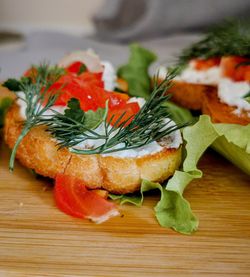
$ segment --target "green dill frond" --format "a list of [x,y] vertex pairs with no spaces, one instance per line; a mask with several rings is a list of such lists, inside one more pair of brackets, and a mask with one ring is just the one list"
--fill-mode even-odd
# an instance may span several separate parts
[[250,21],[242,20],[227,20],[221,24],[217,25],[210,29],[204,37],[198,42],[193,44],[189,47],[183,50],[178,60],[178,64],[180,65],[188,63],[192,59],[197,58],[206,59],[214,57],[228,56],[232,55],[239,56],[250,57]]
[[45,84],[43,85],[49,86],[55,82],[57,80],[64,74],[65,74],[65,69],[62,67],[58,67],[57,65],[51,66],[46,62],[44,62],[39,65],[38,66],[34,65],[31,67],[35,69],[34,73],[37,75],[33,76],[35,80],[37,80]]
[[[34,126],[39,125],[43,116],[43,114],[53,106],[57,98],[57,93],[52,92],[48,92],[49,89],[53,82],[55,82],[63,73],[60,67],[55,66],[51,67],[47,64],[42,64],[36,67],[36,73],[34,79],[27,77],[23,77],[19,80],[12,79],[6,81],[6,84],[16,89],[14,92],[16,92],[18,97],[24,101],[26,105],[25,113],[26,119],[23,124],[23,128],[12,150],[9,165],[10,170],[13,171],[16,152],[19,145],[22,140]],[[18,94],[18,92],[22,91],[22,95]]]
[[[171,81],[177,73],[179,69],[173,69],[167,76],[165,80],[160,84],[155,83],[154,87],[149,99],[135,116],[131,122],[127,124],[131,118],[124,120],[126,112],[119,117],[112,126],[110,123],[114,120],[113,119],[107,120],[107,110],[105,113],[102,123],[104,127],[104,131],[100,133],[93,129],[86,126],[83,115],[78,119],[62,114],[56,113],[54,117],[43,120],[43,123],[48,126],[48,130],[58,141],[59,148],[66,147],[73,153],[82,154],[102,154],[138,148],[148,144],[154,141],[158,141],[167,135],[187,125],[185,123],[180,125],[170,124],[170,114],[167,108],[163,104],[171,97],[165,93],[170,86]],[[80,150],[75,147],[80,143],[89,139],[96,140],[100,140],[103,142],[99,146],[89,149]],[[77,113],[76,106],[74,112]],[[81,109],[79,105],[77,109]]]
[[[169,111],[164,104],[171,96],[166,95],[166,90],[171,86],[171,80],[179,73],[179,68],[173,68],[159,85],[156,81],[149,99],[131,121],[131,117],[127,118],[125,112],[112,124],[114,117],[107,119],[108,109],[108,101],[105,109],[101,109],[85,112],[81,110],[79,100],[75,99],[71,99],[68,104],[68,107],[63,114],[54,111],[54,116],[44,116],[44,113],[49,110],[52,111],[59,92],[52,92],[49,90],[52,83],[56,81],[64,72],[59,67],[49,67],[48,64],[43,64],[35,68],[36,79],[23,79],[19,80],[18,87],[23,93],[22,99],[26,104],[26,121],[24,122],[22,131],[16,142],[11,155],[9,167],[13,171],[15,157],[17,149],[21,141],[34,126],[41,125],[46,125],[48,132],[57,139],[59,148],[66,147],[73,153],[82,154],[101,154],[114,152],[137,148],[144,146],[154,141],[158,141],[167,135],[187,125],[187,124],[176,125],[171,122]],[[95,140],[101,140],[100,145],[90,149],[79,150],[76,146],[80,143],[88,139]],[[96,129],[102,123],[105,129],[101,131]],[[17,87],[16,83],[11,82]]]

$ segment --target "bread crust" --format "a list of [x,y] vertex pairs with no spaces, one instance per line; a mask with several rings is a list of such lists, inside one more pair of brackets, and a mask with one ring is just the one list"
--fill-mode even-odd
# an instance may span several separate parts
[[197,84],[193,83],[189,83],[181,81],[174,80],[171,84],[172,86],[169,88],[168,93],[172,95],[172,96],[171,100],[177,104],[178,104],[186,108],[194,110],[201,110],[202,107],[203,95],[212,91],[216,90],[216,86],[211,85]]
[[237,108],[234,106],[230,106],[226,104],[221,102],[218,96],[217,90],[213,90],[208,93],[204,94],[203,98],[202,109],[202,113],[205,114],[209,115],[214,123],[227,123],[244,125],[248,125],[250,122],[250,118],[247,113],[246,111],[242,111],[239,115],[234,113],[234,112]]
[[[55,178],[58,173],[70,175],[83,180],[87,187],[93,189],[102,188],[114,193],[130,193],[140,189],[141,179],[146,179],[151,181],[160,182],[170,177],[179,166],[181,161],[181,147],[175,149],[165,148],[160,152],[136,158],[123,158],[110,156],[96,155],[79,155],[70,153],[67,148],[57,150],[56,142],[46,130],[46,126],[35,126],[24,138],[17,149],[16,158],[25,166],[34,170],[39,174],[52,178]],[[22,129],[22,119],[19,112],[19,107],[15,102],[10,108],[5,117],[4,134],[4,138],[9,147],[13,147]]]

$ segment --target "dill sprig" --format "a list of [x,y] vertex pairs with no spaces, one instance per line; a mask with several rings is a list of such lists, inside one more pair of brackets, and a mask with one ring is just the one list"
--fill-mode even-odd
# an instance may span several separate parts
[[14,168],[14,163],[17,149],[20,143],[23,139],[34,126],[39,124],[41,120],[43,114],[53,106],[57,98],[57,94],[48,91],[51,85],[61,76],[62,72],[61,68],[57,67],[50,67],[45,63],[37,67],[36,66],[36,71],[35,82],[33,83],[30,78],[21,78],[21,80],[15,82],[18,83],[18,88],[22,93],[15,92],[20,99],[25,102],[26,106],[25,112],[26,120],[24,121],[22,130],[20,134],[13,147],[9,163],[9,168],[12,172]]
[[250,57],[250,21],[238,20],[229,20],[217,25],[210,29],[206,35],[198,42],[193,44],[189,47],[183,50],[178,60],[178,64],[184,64],[188,63],[192,59],[197,58],[206,59],[214,57],[228,56],[232,55]]
[[[171,81],[177,72],[177,68],[176,70],[172,70],[160,84],[155,83],[152,93],[149,99],[135,116],[130,123],[131,117],[124,120],[126,112],[124,112],[111,126],[111,122],[113,122],[114,116],[107,120],[107,113],[106,111],[102,123],[105,131],[100,133],[95,130],[86,127],[83,114],[79,119],[69,117],[65,114],[56,113],[54,117],[43,120],[43,122],[48,126],[47,130],[59,141],[59,147],[68,147],[70,152],[78,154],[104,154],[137,148],[148,144],[154,141],[158,141],[167,135],[187,125],[187,124],[178,125],[170,124],[171,120],[169,119],[170,115],[169,111],[162,104],[171,97],[165,93],[170,86]],[[91,149],[78,149],[74,146],[89,139],[94,140],[102,140],[102,144]]]
[[80,103],[78,99],[74,98],[71,98],[68,103],[68,108],[64,112],[64,114],[58,112],[52,109],[53,114],[54,113],[53,117],[47,117],[41,118],[40,123],[47,126],[47,130],[59,141],[59,148],[67,147],[71,147],[85,140],[90,139],[102,139],[105,137],[93,130],[101,124],[106,118],[108,109],[107,108],[108,101],[106,103],[106,108],[104,109],[100,108],[95,111],[89,110],[88,112],[84,112],[80,107]]

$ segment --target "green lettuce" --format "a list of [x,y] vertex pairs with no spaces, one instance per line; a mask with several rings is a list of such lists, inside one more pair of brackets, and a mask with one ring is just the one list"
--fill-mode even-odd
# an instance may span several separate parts
[[[192,212],[188,201],[183,198],[182,193],[177,192],[166,187],[160,184],[155,182],[151,182],[147,180],[142,180],[141,188],[139,194],[135,195],[109,195],[111,199],[115,200],[119,200],[120,204],[130,203],[140,207],[143,203],[144,197],[144,193],[148,191],[155,190],[159,190],[160,194],[160,199],[157,204],[154,208],[156,217],[160,225],[167,228],[172,228],[181,233],[186,234],[190,234],[198,228],[198,220]],[[179,177],[182,182],[182,176],[178,174],[175,177],[177,184]]]
[[118,70],[117,75],[121,78],[127,81],[129,90],[128,92],[131,96],[142,97],[147,99],[150,94],[150,90],[151,80],[148,71],[149,67],[156,59],[156,55],[150,51],[142,47],[137,44],[130,44],[130,57],[128,63],[122,66]]
[[184,190],[192,180],[202,177],[202,171],[197,168],[197,164],[200,158],[207,148],[212,145],[215,149],[220,149],[223,154],[233,161],[236,165],[242,168],[246,173],[250,175],[250,125],[244,126],[229,124],[212,124],[209,116],[204,115],[199,118],[198,122],[193,125],[183,129],[183,137],[185,144],[185,153],[183,162],[180,170],[176,170],[172,178],[162,185],[158,183],[143,180],[139,195],[121,195],[117,196],[111,195],[111,199],[118,199],[122,205],[128,202],[139,206],[143,204],[144,192],[154,189],[158,189],[161,195],[158,203],[154,208],[156,217],[160,225],[164,227],[169,227],[183,234],[190,234],[198,229],[198,220],[192,211],[190,205],[183,195]]
[[166,101],[164,104],[165,107],[169,110],[171,119],[175,121],[176,124],[183,124],[183,122],[193,122],[195,119],[192,115],[190,111],[187,109],[179,106],[170,101]]
[[6,112],[11,105],[13,101],[14,100],[9,97],[5,97],[1,99],[0,100],[0,128],[4,127],[3,126],[4,118]]
[[223,124],[214,124],[216,130],[219,136],[212,144],[212,148],[218,152],[247,174],[250,175],[250,124],[246,126],[243,126],[235,124]]

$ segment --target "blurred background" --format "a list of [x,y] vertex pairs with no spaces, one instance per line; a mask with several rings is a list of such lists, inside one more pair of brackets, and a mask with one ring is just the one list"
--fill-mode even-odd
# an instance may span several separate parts
[[104,0],[93,0],[89,1],[83,0],[0,0],[0,24],[1,30],[16,31],[22,33],[27,34],[33,31],[45,30],[58,31],[79,35],[91,33],[94,29],[92,19],[96,12],[100,9],[104,2]]
[[102,59],[109,60],[117,66],[127,60],[129,42],[139,41],[142,45],[151,49],[157,53],[159,58],[158,63],[165,64],[173,62],[181,49],[199,38],[201,33],[212,25],[220,22],[226,18],[248,18],[250,13],[250,0],[135,0],[31,0],[0,0],[0,80],[13,76],[18,76],[32,63],[36,63],[46,59],[53,63],[70,51],[82,49],[92,48],[100,55]]

